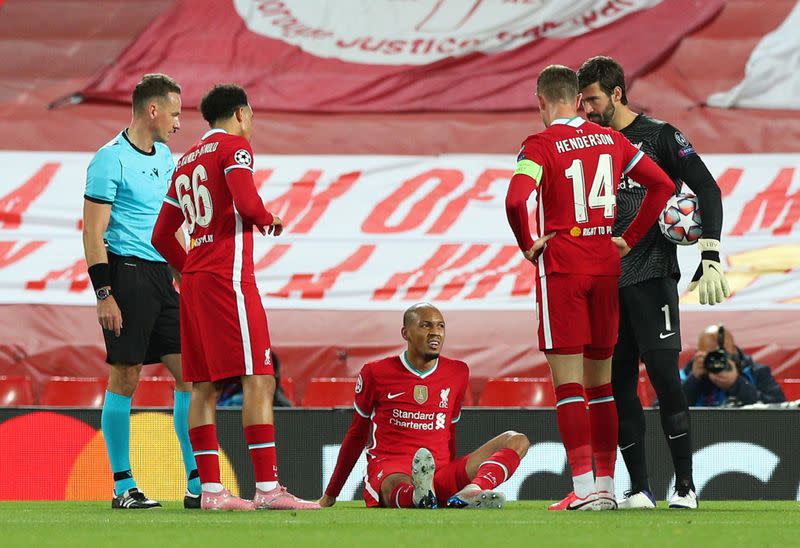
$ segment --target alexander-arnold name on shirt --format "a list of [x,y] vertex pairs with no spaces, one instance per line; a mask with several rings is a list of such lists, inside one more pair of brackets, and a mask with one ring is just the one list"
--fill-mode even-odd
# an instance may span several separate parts
[[176,168],[177,169],[189,163],[193,162],[201,155],[210,153],[215,152],[219,145],[218,141],[213,142],[205,144],[190,153],[187,154],[180,159]]

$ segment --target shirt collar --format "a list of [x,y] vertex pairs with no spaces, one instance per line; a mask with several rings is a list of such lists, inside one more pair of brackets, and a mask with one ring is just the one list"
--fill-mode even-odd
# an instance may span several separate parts
[[226,134],[227,133],[224,129],[218,128],[214,128],[209,130],[202,136],[201,140],[204,140],[211,136],[217,133],[222,133]]
[[399,356],[402,363],[407,370],[416,376],[424,378],[430,375],[437,369],[438,365],[438,357],[435,361],[434,365],[430,370],[423,372],[415,368],[408,359],[405,351],[399,355]]
[[128,128],[125,128],[121,133],[121,135],[131,148],[136,152],[142,155],[147,156],[154,156],[156,153],[156,146],[154,142],[152,150],[148,152],[141,149],[136,146],[130,139],[128,135]]
[[563,125],[567,125],[573,127],[579,127],[586,121],[579,116],[576,116],[571,118],[559,118],[552,121],[550,125],[556,125],[558,124]]

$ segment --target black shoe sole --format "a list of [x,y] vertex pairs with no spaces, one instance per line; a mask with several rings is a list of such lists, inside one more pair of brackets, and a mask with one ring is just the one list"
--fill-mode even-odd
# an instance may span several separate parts
[[116,506],[112,505],[112,509],[131,510],[145,510],[158,508],[162,508],[162,507],[159,503],[158,505],[148,506],[130,506],[132,507]]
[[193,497],[185,496],[183,502],[184,509],[201,509],[201,496]]

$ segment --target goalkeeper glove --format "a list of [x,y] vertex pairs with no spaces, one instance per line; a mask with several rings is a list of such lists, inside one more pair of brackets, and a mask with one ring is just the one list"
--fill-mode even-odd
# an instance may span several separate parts
[[701,238],[698,243],[701,251],[701,261],[688,287],[689,292],[699,287],[699,303],[713,305],[721,302],[730,295],[730,289],[721,266],[719,252],[721,243],[717,240]]

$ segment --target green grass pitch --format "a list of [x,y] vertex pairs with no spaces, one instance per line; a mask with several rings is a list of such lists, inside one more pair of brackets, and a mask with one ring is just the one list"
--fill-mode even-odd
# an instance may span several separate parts
[[168,502],[163,509],[136,511],[110,510],[110,503],[86,502],[0,502],[0,546],[118,546],[217,546],[224,548],[247,546],[299,548],[305,546],[389,546],[393,547],[488,546],[507,547],[530,546],[678,546],[707,548],[713,546],[797,546],[800,542],[800,502],[702,502],[698,511],[669,510],[613,512],[548,512],[544,501],[510,502],[503,510],[487,511],[448,510],[366,510],[361,503],[339,503],[329,510],[300,512],[272,511],[224,513],[183,510],[179,502]]

